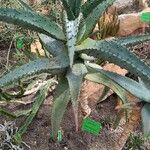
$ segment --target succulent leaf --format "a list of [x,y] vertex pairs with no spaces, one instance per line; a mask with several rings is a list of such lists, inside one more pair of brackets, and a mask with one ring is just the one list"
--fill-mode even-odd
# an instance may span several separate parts
[[146,82],[145,82],[140,78],[138,78],[140,84],[150,90],[150,85]]
[[14,137],[17,141],[17,137],[21,137],[26,131],[28,127],[31,123],[33,119],[36,115],[40,107],[44,101],[48,93],[49,87],[53,85],[54,85],[55,81],[50,79],[51,80],[48,80],[46,84],[42,86],[38,92],[37,93],[37,97],[36,95],[35,101],[30,112],[30,113],[22,127],[20,127],[16,134],[15,133]]
[[25,77],[31,76],[36,74],[45,73],[43,72],[47,73],[56,74],[64,71],[65,68],[69,66],[68,62],[63,61],[63,60],[61,61],[57,58],[53,58],[51,59],[38,59],[34,61],[32,61],[11,71],[7,74],[6,75],[1,77],[0,80],[0,88],[1,88],[8,85],[8,84],[12,84],[11,83],[19,80]]
[[102,92],[102,93],[99,98],[97,102],[98,103],[102,102],[105,98],[108,93],[109,93],[110,89],[109,87],[105,86]]
[[64,18],[66,33],[67,42],[68,52],[70,63],[70,67],[72,67],[74,60],[75,46],[77,38],[78,29],[80,21],[80,17],[81,17],[79,14],[78,18],[74,19],[76,20],[69,21],[66,14],[64,14]]
[[67,76],[65,77],[67,77],[70,89],[70,92],[73,105],[76,104],[77,101],[79,96],[81,84],[84,76],[87,72],[86,66],[84,64],[80,63],[75,63],[77,64],[74,64],[72,68],[71,68],[67,74]]
[[102,71],[96,70],[92,68],[92,71],[90,67],[89,73],[85,76],[85,79],[89,80],[96,83],[102,84],[108,87],[114,91],[121,99],[123,103],[127,103],[128,102],[127,100],[127,96],[126,98],[127,91],[123,88],[116,82],[115,82],[110,78],[104,74],[103,69]]
[[77,63],[73,65],[73,66],[67,74],[67,77],[66,75],[69,84],[71,99],[73,107],[75,117],[76,129],[77,131],[78,129],[78,99],[80,92],[80,90],[82,82],[84,76],[87,72],[87,70],[84,64],[80,63]]
[[68,0],[68,2],[75,17],[76,19],[79,15],[81,6],[81,0]]
[[66,11],[68,19],[68,20],[72,21],[70,20],[75,20],[75,17],[72,9],[69,2],[71,0],[67,1],[69,0],[61,0],[62,4],[63,4],[64,8]]
[[11,112],[9,112],[1,108],[0,109],[0,115],[4,115],[12,119],[16,119],[16,115]]
[[55,57],[62,54],[64,49],[65,49],[65,44],[61,41],[59,41],[48,36],[43,34],[38,34],[41,42],[48,52],[54,56]]
[[150,41],[150,35],[141,35],[137,36],[130,36],[126,37],[116,38],[112,41],[114,41],[118,44],[124,46],[133,46],[139,44],[141,44],[143,42]]
[[[78,39],[78,43],[82,43],[81,42],[89,37],[89,34],[91,34],[97,22],[97,21],[103,13],[104,12],[106,11],[106,7],[107,8],[116,0],[104,0],[100,3],[99,3],[85,19],[85,22],[82,23],[79,32],[83,34],[81,35],[79,35]],[[97,4],[97,1],[94,3],[92,3],[93,6],[96,2]],[[83,33],[81,32],[82,30],[86,32]],[[86,31],[85,29],[86,27]]]
[[88,0],[82,5],[81,10],[82,14],[83,13],[84,18],[88,17],[88,16],[97,6],[98,5],[101,3],[103,3],[101,2],[106,0]]
[[61,28],[54,22],[48,18],[44,16],[38,15],[40,14],[29,12],[31,11],[17,10],[12,9],[6,8],[8,9],[2,8],[0,8],[0,21],[1,21],[9,23],[16,25],[18,25],[28,29],[34,30],[34,31],[48,35],[60,40],[65,40],[65,36]]
[[[29,63],[17,68],[0,78],[0,89],[12,83],[22,79],[28,77],[43,73],[58,74],[63,73],[60,77],[59,83],[56,88],[52,110],[51,122],[52,126],[52,138],[56,139],[64,113],[70,100],[72,101],[75,117],[76,129],[78,129],[78,99],[82,82],[84,78],[91,81],[102,84],[106,86],[105,90],[101,96],[101,99],[111,89],[120,97],[123,103],[127,103],[127,96],[128,92],[137,97],[139,102],[143,101],[147,102],[142,109],[142,116],[144,128],[144,132],[150,136],[150,103],[150,66],[143,62],[127,49],[123,46],[132,46],[150,40],[150,35],[146,35],[127,37],[119,38],[115,39],[113,38],[99,41],[95,41],[91,39],[87,39],[92,32],[99,18],[115,0],[87,0],[81,7],[81,0],[61,0],[65,10],[64,13],[64,28],[65,34],[60,26],[49,18],[42,16],[36,12],[29,6],[21,0],[17,0],[20,5],[22,6],[23,10],[19,10],[0,8],[0,21],[14,24],[25,28],[30,29],[43,34],[38,34],[43,45],[49,53],[53,55],[53,58],[49,59],[39,59],[29,62]],[[53,80],[49,80],[38,92],[33,106],[29,112],[27,111],[29,115],[24,124],[17,132],[14,137],[17,142],[20,142],[21,136],[25,133],[46,97],[48,92],[49,87],[53,84]],[[141,79],[140,83],[123,76],[104,70],[98,65],[90,63],[88,62],[96,59],[103,61],[108,61],[127,69],[132,73],[136,75]],[[111,32],[111,29],[107,24],[103,31],[103,35],[106,36],[107,30]],[[0,91],[0,99],[4,97],[11,96],[1,90]],[[1,109],[0,108],[0,113],[6,114],[12,117],[16,117]],[[85,62],[84,64],[74,59],[76,58]],[[112,31],[114,33],[117,31],[119,24],[117,24],[117,28]],[[111,25],[114,26],[113,22]]]
[[69,103],[70,99],[70,92],[68,82],[66,78],[62,78],[57,87],[56,90],[54,97],[54,101],[52,109],[51,123],[52,127],[52,138],[55,139],[56,139],[58,131],[60,128],[61,121],[66,110],[67,104]]
[[142,120],[143,128],[145,136],[150,139],[150,104],[148,103],[144,105],[141,112]]
[[76,47],[76,48],[78,52],[87,54],[88,56],[92,56],[96,58],[105,60],[111,62],[120,66],[128,70],[132,73],[140,77],[143,81],[148,83],[149,85],[150,83],[150,66],[145,63],[138,58],[134,54],[124,47],[123,47],[115,42],[108,40],[98,41],[90,40],[92,39],[88,39],[85,41],[80,45]]
[[[139,83],[129,78],[119,75],[115,73],[111,72],[96,68],[94,68],[95,73],[86,75],[85,79],[91,79],[97,81],[96,78],[99,78],[97,79],[101,80],[99,79],[101,74],[107,79],[105,80],[111,80],[112,85],[114,81],[115,84],[117,84],[127,91],[131,93],[133,95],[138,98],[142,101],[142,100],[146,102],[150,102],[150,90],[148,89],[144,86],[143,86]],[[88,64],[89,67],[92,68],[93,68],[93,65],[92,64]],[[107,84],[106,86],[110,87],[111,89],[111,84],[108,86]],[[105,84],[106,84],[105,82],[104,86]]]
[[81,4],[81,0],[61,0],[63,4],[64,8],[66,11],[68,20],[71,21],[76,19],[77,18],[78,18],[80,12]]

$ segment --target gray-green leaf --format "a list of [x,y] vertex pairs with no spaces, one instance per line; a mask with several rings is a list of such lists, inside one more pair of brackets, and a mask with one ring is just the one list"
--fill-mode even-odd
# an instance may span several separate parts
[[150,66],[142,61],[138,58],[131,52],[126,48],[120,45],[119,45],[115,42],[108,40],[99,41],[95,41],[90,39],[87,39],[80,45],[76,47],[76,48],[78,52],[87,54],[88,56],[92,56],[98,59],[100,59],[108,61],[118,65],[126,69],[132,73],[138,76],[145,82],[150,85]]
[[127,96],[127,91],[116,82],[113,81],[109,76],[105,75],[105,72],[104,71],[99,69],[91,68],[91,65],[89,66],[90,68],[88,68],[89,72],[85,77],[85,79],[89,80],[96,83],[102,84],[108,87],[114,91],[121,99],[123,103],[127,103],[127,99],[126,94]]
[[[95,69],[94,67],[94,70],[92,69],[93,67],[89,63],[89,66],[95,73],[91,74],[93,79],[93,80],[97,81],[96,77],[97,78],[100,78],[99,81],[100,79],[101,81],[101,76],[104,75],[102,76],[106,78],[106,80],[111,80],[111,82],[109,83],[110,85],[105,85],[107,86],[111,88],[112,87],[111,84],[112,82],[112,86],[114,82],[116,84],[117,84],[127,91],[131,93],[133,95],[137,97],[141,100],[148,102],[150,102],[150,90],[148,89],[144,86],[143,86],[139,83],[133,80],[123,76],[117,74],[112,72],[107,71],[100,69]],[[91,79],[90,74],[89,73],[86,77],[87,79]],[[105,82],[104,85],[106,84]]]
[[14,137],[15,137],[15,138],[19,143],[20,139],[17,139],[17,138],[22,136],[26,131],[28,127],[31,123],[33,119],[36,115],[40,107],[43,103],[48,93],[49,87],[55,84],[55,81],[50,79],[51,80],[48,80],[46,84],[42,86],[38,92],[37,93],[37,97],[36,95],[35,101],[32,108],[31,107],[31,111],[29,115],[24,123],[22,127],[21,126],[17,132]]
[[70,92],[72,104],[73,104],[74,113],[75,117],[76,129],[78,129],[78,99],[80,92],[80,90],[82,82],[84,76],[87,72],[87,70],[84,64],[81,63],[77,63],[73,65],[72,69],[70,69],[70,70],[67,74],[67,78],[69,85]]
[[[104,0],[99,3],[98,1],[97,3],[97,0],[93,2],[91,7],[91,9],[93,5],[97,7],[93,7],[95,8],[91,10],[93,11],[89,11],[91,12],[87,14],[89,15],[84,15],[88,17],[85,18],[85,22],[83,22],[79,31],[81,34],[82,32],[80,31],[84,30],[85,31],[83,35],[79,35],[78,39],[78,43],[80,43],[84,40],[87,39],[92,32],[97,22],[100,17],[106,10],[106,8],[107,8],[116,0]],[[99,5],[94,5],[94,4],[98,4]],[[86,26],[86,30],[84,29]],[[85,14],[84,12],[81,13]],[[87,11],[86,8],[85,10]]]
[[62,119],[67,107],[68,102],[69,104],[70,98],[70,94],[68,82],[66,78],[62,78],[57,87],[56,90],[54,97],[54,101],[52,109],[51,123],[52,127],[52,138],[55,139],[56,139],[58,131],[59,130]]
[[27,77],[37,74],[44,73],[48,73],[55,74],[60,73],[64,71],[65,71],[66,67],[68,67],[68,62],[63,62],[61,61],[57,58],[53,58],[51,59],[38,59],[34,61],[32,61],[17,68],[5,75],[0,78],[0,88],[1,88],[10,84],[13,82],[17,81],[25,77]]
[[146,137],[150,139],[150,104],[148,103],[144,105],[141,112],[142,117],[142,121],[144,133]]
[[113,39],[113,41],[114,41],[118,44],[122,45],[123,46],[132,46],[143,43],[143,42],[150,41],[150,35],[140,35],[136,36],[132,36],[117,38]]
[[65,40],[65,36],[61,28],[54,22],[48,18],[44,16],[42,16],[37,13],[33,13],[29,11],[20,10],[16,10],[7,8],[0,8],[0,21],[6,22],[9,23],[23,27],[29,29],[33,30],[37,32],[52,36],[54,38],[61,40]]

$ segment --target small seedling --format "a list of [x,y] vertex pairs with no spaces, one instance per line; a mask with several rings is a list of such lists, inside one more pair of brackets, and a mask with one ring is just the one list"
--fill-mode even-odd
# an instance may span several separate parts
[[86,131],[93,134],[98,136],[102,128],[102,127],[101,123],[97,122],[96,121],[91,119],[88,117],[83,120],[82,129],[84,131]]
[[123,149],[124,150],[138,150],[143,149],[142,146],[144,144],[144,140],[142,135],[140,134],[132,134],[134,135],[130,135]]

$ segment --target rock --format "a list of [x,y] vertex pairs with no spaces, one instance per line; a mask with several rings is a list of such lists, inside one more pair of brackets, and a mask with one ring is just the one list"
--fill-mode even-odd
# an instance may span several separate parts
[[117,8],[118,13],[120,14],[124,12],[125,12],[126,9],[127,11],[130,10],[132,10],[134,6],[135,6],[138,1],[139,0],[116,0],[113,5],[113,6]]
[[31,52],[38,55],[43,56],[45,56],[45,52],[42,48],[42,47],[41,43],[37,40],[34,40],[36,41],[32,43],[30,47],[31,48]]
[[140,28],[142,28],[143,24],[140,19],[139,14],[140,13],[133,13],[131,14],[123,14],[119,16],[120,24],[120,28],[118,34],[119,36],[123,36],[128,35],[132,33],[136,30]]
[[[136,30],[143,27],[143,23],[140,19],[140,17],[141,13],[133,13],[129,14],[122,14],[118,16],[119,21],[120,19],[120,24],[119,31],[117,35],[120,36],[125,36],[129,35],[135,31]],[[99,29],[97,24],[94,30],[94,32],[98,31]]]
[[140,15],[145,12],[150,12],[150,8],[149,7],[145,9],[139,13],[125,14],[119,15],[120,24],[120,28],[118,34],[120,36],[124,36],[128,35],[132,33],[136,30],[147,26],[148,28],[148,25],[147,25],[140,20]]
[[150,7],[145,8],[142,12],[141,10],[141,13],[150,13]]
[[139,0],[139,7],[143,9],[149,7],[150,7],[148,4],[148,0]]
[[[118,13],[120,14],[124,13],[128,13],[132,11],[133,12],[134,10],[135,12],[137,8],[139,3],[139,0],[116,0],[113,5],[109,8],[110,13],[112,8],[113,11],[115,7],[116,8]],[[87,0],[84,0],[85,3]]]

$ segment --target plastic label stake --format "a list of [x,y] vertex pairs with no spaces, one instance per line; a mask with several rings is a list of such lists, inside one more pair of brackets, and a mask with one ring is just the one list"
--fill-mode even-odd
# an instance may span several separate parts
[[63,131],[59,130],[57,135],[57,139],[59,143],[60,142],[62,141],[62,132]]
[[146,13],[142,13],[140,16],[141,21],[144,22],[150,22],[150,13],[148,12]]
[[18,38],[16,41],[16,46],[18,49],[22,49],[24,47],[24,43],[23,40]]
[[89,118],[90,117],[86,117],[83,121],[82,126],[82,130],[85,131],[86,131],[97,136],[98,136],[102,128],[102,127],[101,123],[98,122]]

